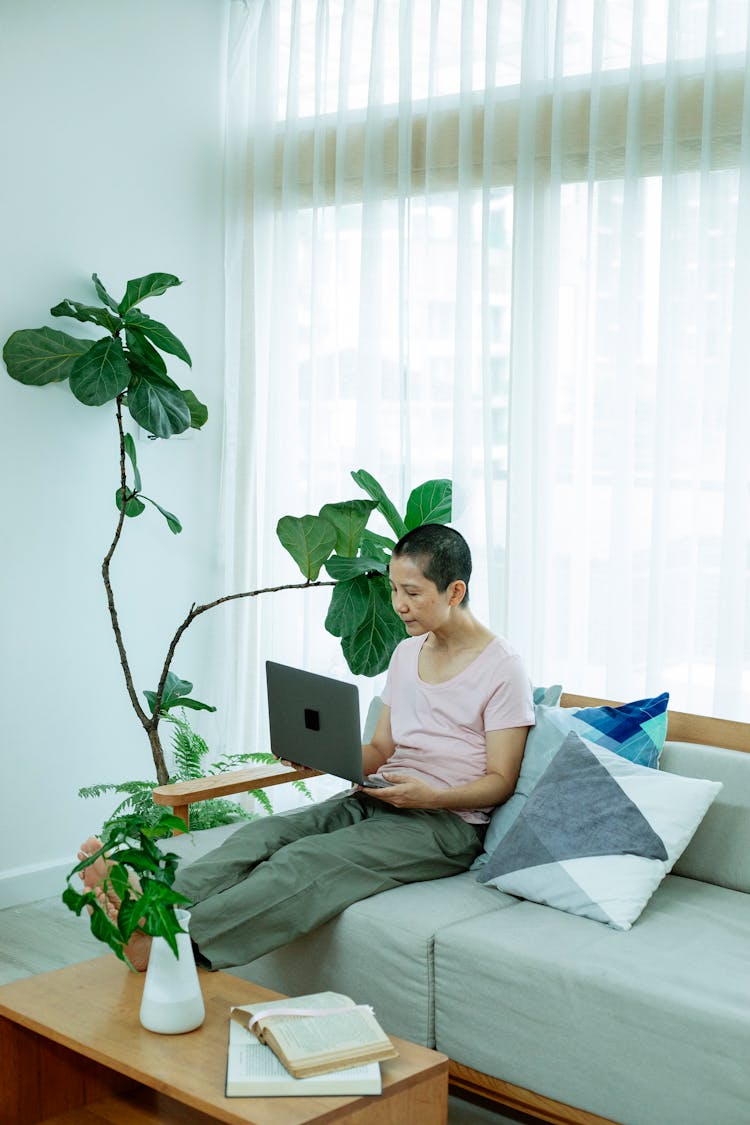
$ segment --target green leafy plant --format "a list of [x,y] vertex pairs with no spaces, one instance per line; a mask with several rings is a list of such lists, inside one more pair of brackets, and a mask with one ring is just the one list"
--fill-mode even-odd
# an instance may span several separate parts
[[[48,327],[18,330],[9,337],[3,349],[3,357],[11,377],[26,385],[37,386],[68,380],[71,392],[83,405],[98,406],[121,399],[138,425],[155,436],[167,438],[193,427],[200,429],[208,419],[207,409],[190,390],[182,390],[169,375],[162,353],[173,355],[191,367],[191,358],[182,342],[163,324],[142,311],[140,305],[144,300],[161,295],[182,282],[175,276],[167,273],[152,273],[143,277],[128,281],[123,298],[118,302],[111,297],[96,274],[91,275],[100,304],[86,304],[66,298],[50,309],[52,317],[68,318],[105,329],[106,335],[95,339],[77,337]],[[140,514],[134,505],[128,515]]]
[[[211,763],[209,748],[204,738],[191,727],[185,709],[215,711],[214,707],[191,698],[192,684],[169,672],[162,704],[162,720],[172,725],[172,753],[174,765],[169,778],[174,782],[194,780],[251,764],[269,764],[277,761],[271,753],[259,752],[226,755]],[[148,826],[157,826],[161,812],[152,799],[154,784],[152,779],[97,784],[79,789],[78,795],[83,798],[95,798],[107,794],[117,794],[123,798],[102,825],[102,833],[112,830],[123,817],[137,815]],[[258,814],[247,811],[234,801],[223,798],[211,798],[194,804],[189,823],[192,832],[254,818]],[[271,800],[264,789],[248,791],[268,814],[273,812]],[[298,780],[290,783],[310,801],[313,797],[304,781]],[[151,704],[155,698],[155,692],[147,691],[143,693]]]
[[[351,672],[373,677],[385,670],[395,647],[408,633],[392,609],[388,567],[395,541],[407,532],[424,523],[446,523],[451,519],[452,483],[446,479],[431,480],[415,488],[408,499],[406,515],[402,518],[378,481],[363,469],[351,474],[353,479],[369,496],[369,500],[360,499],[323,505],[318,515],[286,516],[278,521],[277,535],[308,581],[314,582],[323,566],[335,583],[324,627],[341,640],[342,650]],[[396,539],[377,534],[367,527],[374,510],[380,512]]]
[[[178,518],[143,493],[133,436],[125,432],[122,412],[127,408],[134,422],[155,437],[169,438],[190,428],[200,429],[208,419],[208,411],[191,390],[181,388],[168,374],[165,354],[193,365],[186,347],[168,327],[142,311],[139,304],[182,283],[174,274],[153,273],[128,281],[121,301],[113,299],[95,273],[91,277],[99,304],[86,304],[67,298],[50,308],[50,314],[105,329],[106,334],[96,339],[78,337],[49,327],[18,330],[11,334],[2,350],[9,376],[32,388],[65,381],[78,401],[91,407],[114,403],[119,441],[120,480],[115,495],[118,517],[113,538],[102,564],[102,574],[112,626],[130,702],[149,740],[159,784],[169,780],[158,732],[162,695],[173,652],[168,655],[150,715],[138,699],[121,630],[110,574],[112,561],[122,535],[125,519],[140,516],[148,503],[159,511],[174,535],[183,530]],[[133,484],[127,483],[129,462]]]
[[[377,510],[395,537],[423,522],[448,522],[451,511],[451,481],[429,481],[412,491],[403,519],[381,485],[363,469],[351,475],[369,498],[326,504],[317,515],[283,517],[276,528],[280,540],[299,566],[305,581],[228,594],[201,605],[193,604],[170,640],[156,689],[147,695],[148,709],[139,700],[125,645],[111,579],[111,568],[127,519],[139,517],[150,506],[159,512],[174,535],[183,529],[178,517],[145,494],[133,436],[125,430],[124,412],[153,437],[170,438],[190,428],[202,429],[209,412],[190,389],[181,389],[168,373],[166,355],[192,366],[187,349],[168,327],[142,311],[139,304],[182,284],[172,273],[153,273],[128,281],[121,301],[112,298],[96,274],[91,276],[98,304],[65,299],[50,309],[52,317],[64,317],[105,331],[98,339],[82,338],[47,327],[17,330],[7,339],[2,352],[9,376],[30,387],[66,381],[77,400],[87,406],[113,405],[119,444],[119,481],[114,493],[118,520],[101,569],[112,628],[130,704],[148,739],[159,786],[168,783],[169,777],[159,731],[160,720],[169,714],[175,682],[184,684],[170,670],[179,641],[196,618],[224,603],[268,593],[325,586],[334,587],[325,627],[341,640],[344,655],[352,672],[372,676],[385,669],[396,644],[406,634],[390,605],[387,570],[394,539],[369,529],[369,518]],[[324,564],[330,579],[318,578]],[[181,695],[181,706],[192,707],[186,696]]]
[[[165,939],[178,957],[176,934],[182,931],[175,913],[175,907],[187,904],[188,900],[173,888],[179,857],[174,853],[161,850],[155,841],[185,828],[184,822],[170,813],[161,812],[157,822],[147,824],[137,815],[122,817],[105,832],[101,848],[76,865],[67,876],[63,902],[77,915],[88,908],[92,934],[111,948],[119,958],[133,968],[126,952],[127,945],[136,930]],[[87,888],[80,892],[71,881],[103,856],[109,864],[107,877],[100,884],[102,894],[110,903],[117,902],[114,920],[94,889]]]

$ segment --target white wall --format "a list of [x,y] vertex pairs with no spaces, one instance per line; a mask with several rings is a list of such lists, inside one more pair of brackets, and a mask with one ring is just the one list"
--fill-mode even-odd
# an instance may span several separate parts
[[[138,690],[155,686],[168,641],[191,604],[221,594],[217,540],[223,340],[222,105],[224,26],[229,0],[0,0],[0,344],[16,329],[50,324],[76,334],[85,327],[49,317],[48,308],[64,297],[90,300],[90,274],[96,270],[112,294],[120,296],[126,280],[156,270],[176,273],[185,284],[149,302],[149,311],[180,335],[193,357],[192,373],[176,360],[169,371],[210,406],[209,426],[189,440],[137,443],[146,492],[181,517],[186,530],[174,537],[155,512],[126,523],[127,539],[112,569]],[[76,790],[94,782],[154,776],[148,744],[127,700],[111,633],[99,568],[117,522],[113,496],[119,480],[113,408],[86,408],[73,399],[66,384],[32,389],[13,382],[0,364],[0,510],[2,514],[0,661],[0,907],[58,893],[79,841],[100,824],[112,801],[81,801]],[[178,651],[173,669],[194,682],[197,696],[212,701],[219,621],[209,614],[193,626]]]

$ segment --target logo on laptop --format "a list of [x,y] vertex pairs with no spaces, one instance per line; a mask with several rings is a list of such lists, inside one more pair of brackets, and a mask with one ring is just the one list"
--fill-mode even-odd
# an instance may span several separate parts
[[306,730],[315,731],[320,731],[320,714],[318,710],[310,708],[304,708],[304,722]]

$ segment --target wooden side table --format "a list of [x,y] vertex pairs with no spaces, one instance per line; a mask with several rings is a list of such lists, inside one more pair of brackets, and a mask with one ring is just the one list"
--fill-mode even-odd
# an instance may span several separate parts
[[0,986],[0,1122],[4,1125],[137,1125],[207,1125],[213,1121],[236,1125],[306,1125],[310,1123],[345,1122],[349,1125],[404,1125],[407,1121],[428,1125],[445,1125],[447,1119],[448,1061],[445,1055],[393,1038],[400,1057],[382,1063],[383,1093],[379,1096],[353,1097],[225,1098],[224,1091],[230,1006],[279,998],[279,994],[225,973],[199,973],[207,1012],[203,1027],[186,1035],[164,1036],[145,1031],[138,1019],[144,975],[132,973],[111,954],[81,964]]

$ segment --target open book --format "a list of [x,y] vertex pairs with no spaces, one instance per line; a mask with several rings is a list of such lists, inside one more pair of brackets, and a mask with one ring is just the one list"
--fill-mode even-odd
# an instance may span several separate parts
[[335,1095],[374,1095],[383,1092],[379,1063],[375,1062],[304,1078],[293,1077],[270,1048],[262,1044],[255,1034],[246,1030],[236,1020],[230,1020],[226,1086],[226,1096],[231,1097],[256,1096],[254,1097]]
[[355,1004],[351,998],[340,994],[327,992],[232,1008],[231,1019],[256,1034],[260,1041],[270,1047],[294,1078],[305,1078],[398,1056],[398,1052],[378,1023],[369,1007]]

